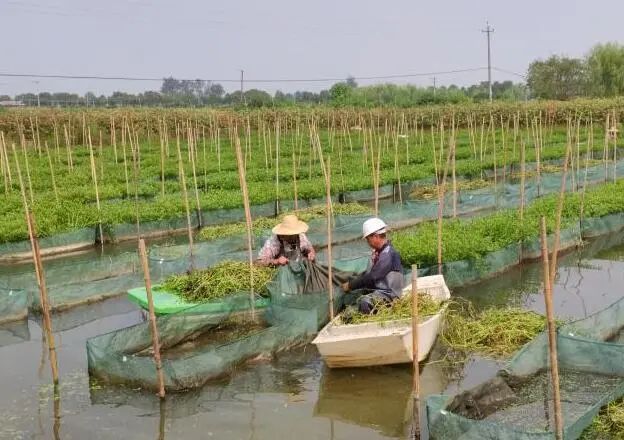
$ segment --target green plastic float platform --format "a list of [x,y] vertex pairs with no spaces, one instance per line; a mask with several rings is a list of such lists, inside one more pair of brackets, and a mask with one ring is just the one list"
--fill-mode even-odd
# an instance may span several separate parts
[[[161,290],[159,284],[152,287],[152,293],[155,313],[159,315],[164,315],[179,312],[198,305],[198,303],[187,302],[171,291]],[[143,309],[148,310],[148,301],[145,287],[139,287],[128,290],[128,299],[138,305]],[[231,305],[227,305],[223,302],[213,301],[209,304],[206,304],[203,309],[209,311],[205,308],[213,308],[215,313],[227,311],[231,311]],[[255,300],[255,308],[266,308],[270,302],[269,298],[260,297]],[[247,309],[248,305],[240,306],[237,310]]]

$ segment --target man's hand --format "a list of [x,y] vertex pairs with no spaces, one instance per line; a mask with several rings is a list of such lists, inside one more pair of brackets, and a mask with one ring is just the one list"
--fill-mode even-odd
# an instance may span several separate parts
[[285,257],[283,256],[281,256],[275,260],[276,264],[279,265],[284,265],[288,264],[289,260]]
[[341,287],[344,292],[349,292],[351,290],[349,284],[349,282],[346,282],[341,284]]

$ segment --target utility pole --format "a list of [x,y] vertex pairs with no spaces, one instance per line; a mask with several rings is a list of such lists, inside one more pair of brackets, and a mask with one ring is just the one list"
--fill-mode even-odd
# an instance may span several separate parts
[[435,99],[436,93],[436,78],[435,76],[431,79],[433,79],[433,95]]
[[241,96],[241,104],[245,105],[244,92],[244,70],[241,70],[240,88]]
[[488,79],[489,97],[489,101],[492,102],[493,97],[492,93],[492,89],[491,66],[491,44],[490,46],[491,34],[495,31],[489,24],[486,20],[486,29],[481,31],[487,34],[488,59]]

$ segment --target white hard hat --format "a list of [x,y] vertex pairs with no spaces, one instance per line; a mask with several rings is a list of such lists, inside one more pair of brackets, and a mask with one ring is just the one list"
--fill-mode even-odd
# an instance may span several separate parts
[[362,228],[363,235],[363,239],[370,235],[374,233],[382,234],[387,232],[386,230],[387,226],[385,222],[378,218],[373,218],[366,220],[363,224],[363,230]]

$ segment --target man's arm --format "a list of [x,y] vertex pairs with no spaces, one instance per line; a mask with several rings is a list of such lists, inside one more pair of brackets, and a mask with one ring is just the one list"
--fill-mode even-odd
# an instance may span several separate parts
[[376,281],[383,279],[392,270],[392,260],[390,252],[386,249],[379,255],[379,258],[376,264],[372,266],[371,270],[364,273],[349,282],[349,288],[353,290],[362,288],[373,287]]

